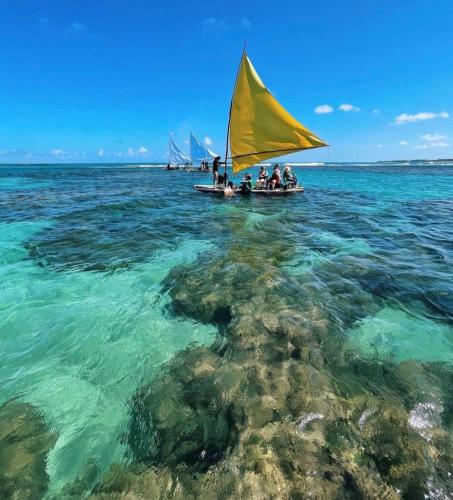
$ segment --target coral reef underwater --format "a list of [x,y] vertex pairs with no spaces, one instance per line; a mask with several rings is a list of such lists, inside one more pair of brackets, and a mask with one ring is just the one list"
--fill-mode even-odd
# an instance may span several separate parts
[[50,431],[37,409],[30,404],[12,400],[7,402],[0,406],[0,499],[35,500],[43,498],[48,486],[48,476],[46,470],[46,461],[48,453],[56,441],[56,435]]
[[[173,269],[162,284],[172,299],[170,314],[183,315],[218,326],[219,337],[211,348],[192,346],[177,354],[155,380],[143,385],[130,401],[130,421],[125,437],[131,459],[129,465],[114,465],[98,482],[92,492],[92,498],[249,498],[258,499],[347,498],[449,498],[452,488],[451,398],[453,383],[452,371],[442,363],[364,359],[348,349],[342,334],[347,318],[359,318],[381,307],[380,299],[357,284],[367,278],[373,281],[372,269],[359,268],[346,257],[340,261],[342,276],[350,273],[351,279],[342,281],[341,290],[335,284],[335,274],[329,271],[332,282],[316,290],[316,281],[290,273],[285,267],[297,250],[295,243],[277,220],[268,222],[267,231],[257,231],[243,216],[230,219],[224,230],[234,235],[221,251],[200,257],[195,263]],[[278,231],[279,239],[270,238]]]

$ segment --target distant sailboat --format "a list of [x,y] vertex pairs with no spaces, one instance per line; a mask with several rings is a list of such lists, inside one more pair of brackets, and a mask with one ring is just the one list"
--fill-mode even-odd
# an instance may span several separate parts
[[[231,155],[233,174],[265,160],[303,150],[327,146],[329,145],[305,127],[286,111],[265,86],[256,71],[244,50],[240,64],[231,103],[227,135],[227,143],[225,163],[225,171],[228,152],[228,140],[231,146]],[[269,194],[287,194],[291,192],[302,192],[304,188],[290,188],[285,190],[281,189],[270,190],[262,189],[253,189],[252,193]],[[195,189],[205,192],[211,192],[220,191],[210,186],[195,185]]]
[[172,135],[170,135],[169,146],[169,162],[170,168],[174,169],[179,168],[180,165],[184,165],[191,162],[190,158],[184,153],[182,151],[176,144],[174,140]]
[[197,137],[190,131],[190,156],[193,163],[207,162],[214,159],[218,155],[215,153],[206,146],[203,146]]

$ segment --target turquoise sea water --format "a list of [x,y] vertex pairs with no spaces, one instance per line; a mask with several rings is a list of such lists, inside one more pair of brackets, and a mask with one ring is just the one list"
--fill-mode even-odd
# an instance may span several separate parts
[[[269,251],[276,270],[267,279],[290,304],[303,297],[330,326],[329,333],[347,354],[346,359],[396,366],[407,361],[418,363],[428,374],[440,365],[446,378],[452,376],[453,348],[453,166],[444,165],[338,164],[297,169],[298,176],[306,190],[303,195],[277,199],[213,197],[192,191],[193,183],[210,183],[210,175],[124,165],[30,166],[0,166],[0,404],[13,398],[34,405],[58,437],[47,457],[48,498],[56,497],[91,464],[96,464],[96,481],[114,463],[127,464],[132,460],[125,437],[130,417],[131,398],[142,385],[151,384],[171,358],[191,344],[211,346],[221,337],[223,320],[213,321],[177,308],[178,270],[203,268],[205,274],[230,249],[240,265],[244,254],[263,261],[263,271]],[[442,411],[436,424],[443,432],[451,433],[450,402],[435,391],[425,396]],[[384,394],[398,391],[410,415],[417,404],[428,404],[388,384]],[[204,295],[183,298],[195,302],[223,292],[201,280]],[[355,380],[351,374],[351,385],[362,385],[364,392],[380,382]],[[433,490],[447,494],[448,485],[437,483]],[[240,278],[235,287],[253,295]],[[225,289],[230,301],[235,292]],[[95,483],[86,485],[85,495]]]

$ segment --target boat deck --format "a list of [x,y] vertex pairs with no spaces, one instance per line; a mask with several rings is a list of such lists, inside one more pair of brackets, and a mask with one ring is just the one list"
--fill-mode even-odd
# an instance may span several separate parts
[[[280,188],[272,190],[266,189],[253,189],[248,193],[243,191],[238,187],[234,188],[234,194],[248,194],[274,196],[283,196],[291,194],[300,193],[304,193],[304,188],[300,186],[300,187],[284,189]],[[200,192],[206,193],[217,194],[223,194],[223,188],[216,187],[216,188],[211,185],[194,185],[194,189]]]

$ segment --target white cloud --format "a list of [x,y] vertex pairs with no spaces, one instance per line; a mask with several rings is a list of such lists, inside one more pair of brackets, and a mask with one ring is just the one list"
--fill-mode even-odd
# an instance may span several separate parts
[[373,109],[372,112],[374,114],[380,114],[380,110],[378,109]]
[[438,113],[430,112],[423,112],[412,114],[403,113],[397,116],[394,121],[393,124],[399,125],[421,121],[435,119],[439,118],[440,119],[445,119],[449,118],[449,114],[445,111],[442,111]]
[[97,154],[97,156],[102,157],[106,154],[105,153],[104,149],[101,148],[101,150],[100,148]]
[[202,20],[202,24],[204,29],[206,30],[213,29],[228,29],[229,25],[223,20],[215,17],[210,17]]
[[72,32],[76,33],[80,33],[88,31],[88,30],[87,26],[78,22],[74,22],[70,24],[69,29]]
[[399,144],[402,146],[407,146],[409,143],[406,141],[402,140],[398,142],[400,143]]
[[378,143],[377,148],[384,148],[384,145],[380,144],[379,145]]
[[344,103],[339,106],[339,109],[345,112],[357,112],[361,109],[351,104]]
[[419,137],[426,142],[423,144],[414,146],[415,150],[416,149],[441,148],[449,146],[446,135],[436,134],[424,134]]
[[439,134],[424,134],[426,135],[421,135],[421,137],[424,141],[429,142],[434,142],[445,141],[447,138],[447,136]]
[[427,143],[420,145],[414,146],[415,149],[422,149],[435,148],[439,148],[448,147],[449,145],[448,143],[444,142],[430,142],[432,143]]
[[209,17],[202,20],[202,25],[205,32],[212,30],[247,30],[251,28],[251,23],[249,19],[245,17],[241,18],[238,23],[232,25],[220,18],[214,17]]
[[316,107],[314,111],[318,114],[328,114],[333,112],[334,111],[333,107],[327,104],[323,104]]
[[113,155],[117,157],[131,157],[144,156],[148,156],[154,154],[149,149],[144,146],[141,146],[136,149],[132,147],[128,147],[126,151],[122,151],[114,152]]
[[204,141],[207,146],[211,146],[213,144],[213,140],[209,136],[205,136],[207,137],[204,137]]
[[65,155],[65,152],[63,150],[56,148],[52,149],[51,148],[50,153],[51,155],[56,157],[60,157]]
[[249,29],[251,26],[250,20],[248,18],[244,17],[242,19],[241,17],[240,23],[239,23],[241,27],[243,27],[245,29]]
[[93,40],[98,39],[98,36],[94,35],[90,30],[87,25],[83,24],[79,22],[72,22],[67,26],[65,32],[74,38]]
[[67,159],[69,158],[74,159],[85,159],[87,156],[86,152],[82,151],[65,151],[59,148],[54,148],[50,150],[49,149],[49,154],[57,158],[63,158],[63,157]]

